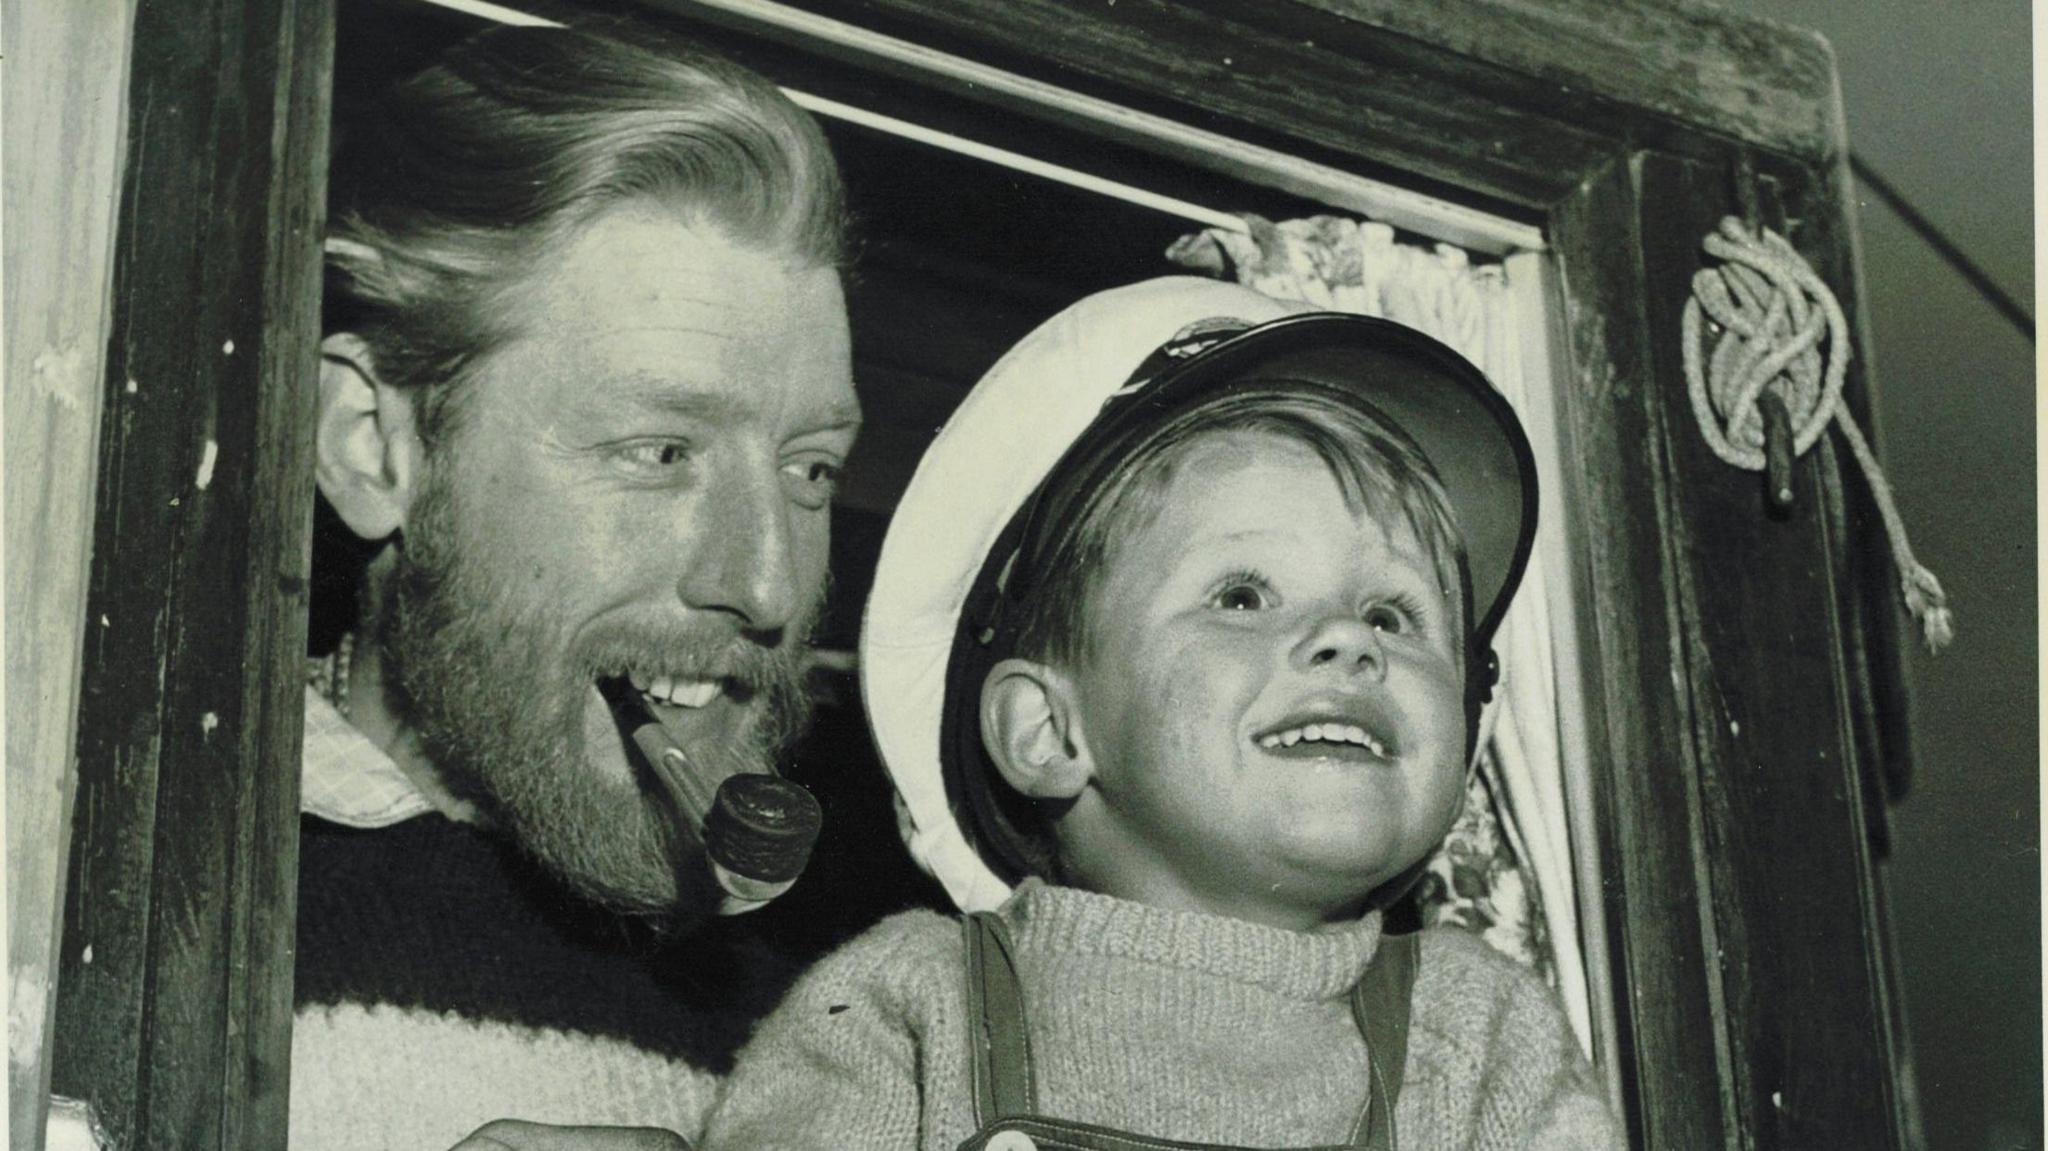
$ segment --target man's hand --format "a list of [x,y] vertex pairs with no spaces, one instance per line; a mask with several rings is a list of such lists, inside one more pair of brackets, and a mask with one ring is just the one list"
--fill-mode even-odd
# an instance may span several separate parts
[[450,1151],[691,1151],[690,1144],[678,1134],[657,1128],[557,1126],[502,1118],[482,1126]]

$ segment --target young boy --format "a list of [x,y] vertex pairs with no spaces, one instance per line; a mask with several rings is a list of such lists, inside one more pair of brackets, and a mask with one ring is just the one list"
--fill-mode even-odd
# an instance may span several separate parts
[[1601,1092],[1548,988],[1474,937],[1449,929],[1384,937],[1380,909],[1405,890],[1456,817],[1493,666],[1488,644],[1528,556],[1536,513],[1532,456],[1514,416],[1473,367],[1431,339],[1381,320],[1297,310],[1234,285],[1172,277],[1087,297],[1024,339],[976,386],[918,468],[885,541],[862,644],[864,694],[881,753],[899,788],[911,850],[970,915],[966,925],[925,911],[897,915],[819,964],[753,1037],[710,1120],[706,1148],[970,1149],[1244,1147],[1619,1148]]

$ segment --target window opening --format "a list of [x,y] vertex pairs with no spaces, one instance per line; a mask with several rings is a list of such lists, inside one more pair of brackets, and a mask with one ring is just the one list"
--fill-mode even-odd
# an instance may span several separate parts
[[[849,654],[888,514],[932,436],[973,382],[1015,339],[1080,295],[1144,276],[1178,271],[1164,257],[1174,240],[1208,231],[1240,250],[1254,242],[1241,210],[1280,222],[1339,213],[1368,217],[1361,230],[1384,259],[1378,274],[1408,277],[1406,304],[1353,294],[1330,305],[1399,318],[1448,341],[1486,369],[1523,415],[1536,449],[1545,498],[1536,556],[1499,644],[1512,681],[1491,725],[1493,785],[1514,815],[1501,826],[1533,889],[1500,894],[1540,906],[1549,937],[1540,940],[1580,1038],[1611,1069],[1616,1041],[1600,916],[1588,748],[1583,728],[1569,561],[1542,232],[1532,226],[1165,119],[765,0],[642,0],[653,16],[710,22],[710,32],[767,38],[800,54],[783,68],[746,59],[773,78],[813,77],[810,66],[854,65],[864,103],[885,102],[890,77],[914,90],[920,121],[785,83],[784,92],[820,117],[841,161],[864,244],[849,291],[859,380],[869,418],[835,511],[833,569],[837,588],[819,641]],[[505,24],[552,25],[559,22],[486,0],[400,0]],[[1012,148],[983,143],[993,123]],[[826,683],[825,694],[851,705],[848,691]],[[1045,157],[1086,158],[1086,170]],[[1159,190],[1193,190],[1204,202]]]

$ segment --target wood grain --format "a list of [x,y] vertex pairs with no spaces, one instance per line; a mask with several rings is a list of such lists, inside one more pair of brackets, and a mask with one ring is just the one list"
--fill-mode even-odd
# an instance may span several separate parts
[[1474,59],[1664,116],[1712,134],[1804,157],[1846,156],[1846,144],[1835,86],[1836,67],[1832,49],[1818,33],[1701,4],[1659,0],[1442,0],[1422,5],[1402,0],[1296,0],[1356,21],[1430,43]]
[[13,1147],[43,1146],[58,939],[76,775],[74,753],[86,581],[92,537],[93,488],[111,288],[111,256],[122,167],[132,3],[11,4],[0,9],[0,36],[10,57],[3,71],[7,157],[4,173],[6,377],[11,381],[5,406],[7,885],[10,989],[9,1120]]
[[79,742],[80,797],[65,918],[54,1077],[58,1091],[91,1099],[116,1141],[131,1146],[282,1147],[286,1128],[302,665],[304,643],[312,429],[333,10],[320,0],[211,0],[182,4],[144,3],[137,16],[101,463],[89,614],[107,619],[87,647]]
[[[1688,691],[1696,782],[1697,864],[1711,892],[1709,994],[1717,1000],[1723,1105],[1731,1125],[1759,1148],[1831,1145],[1878,1149],[1901,1146],[1891,1022],[1862,769],[1850,703],[1852,666],[1841,607],[1841,559],[1830,538],[1823,485],[1839,482],[1830,452],[1811,452],[1796,465],[1797,508],[1783,521],[1766,514],[1757,475],[1722,465],[1685,414],[1677,333],[1702,237],[1732,208],[1727,170],[1651,156],[1643,173],[1645,287],[1655,366],[1674,425],[1667,441],[1670,546],[1679,580],[1677,663]],[[1809,189],[1779,188],[1785,214],[1800,218],[1815,210]]]
[[1431,192],[1446,188],[1522,207],[1545,206],[1570,190],[1570,175],[1596,165],[1615,139],[1655,131],[1627,108],[1295,3],[1259,6],[1124,0],[1114,5],[1078,4],[1070,0],[1016,0],[1000,5],[928,4],[915,0],[863,0],[842,5],[803,0],[795,5],[951,51],[1023,74],[1372,176],[1398,175],[1408,186]]
[[1690,702],[1674,666],[1678,585],[1671,549],[1663,439],[1668,435],[1658,394],[1644,299],[1642,212],[1634,159],[1622,156],[1558,208],[1551,229],[1562,289],[1568,376],[1560,403],[1567,458],[1579,462],[1573,487],[1555,498],[1571,505],[1584,551],[1578,582],[1590,599],[1577,618],[1582,658],[1595,680],[1582,693],[1592,706],[1585,722],[1595,744],[1593,791],[1603,834],[1599,849],[1613,985],[1626,991],[1615,1007],[1623,1061],[1620,1067],[1625,1113],[1636,1147],[1670,1148],[1732,1147],[1735,1136],[1720,1100],[1719,1006],[1708,996],[1707,955],[1713,947],[1692,802],[1700,767],[1684,734],[1691,724]]

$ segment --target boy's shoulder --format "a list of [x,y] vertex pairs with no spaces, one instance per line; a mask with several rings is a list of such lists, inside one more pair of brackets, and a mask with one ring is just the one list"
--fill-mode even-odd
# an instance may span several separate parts
[[[1424,1107],[1409,1122],[1465,1124],[1467,1129],[1520,1132],[1518,1147],[1621,1148],[1626,1145],[1609,1111],[1600,1081],[1581,1049],[1556,993],[1535,970],[1498,951],[1473,932],[1449,927],[1423,931],[1412,1015],[1409,1082],[1430,1081],[1426,1090],[1404,1093],[1402,1107]],[[1426,1100],[1460,1100],[1449,1112],[1427,1113]]]
[[962,930],[958,918],[927,909],[913,909],[891,914],[824,956],[811,968],[799,985],[798,991],[853,988],[884,995],[913,994],[930,990],[932,984],[943,980],[958,981],[964,954]]
[[1473,932],[1454,927],[1435,927],[1421,931],[1419,966],[1413,1000],[1414,1026],[1477,1056],[1485,1048],[1505,1042],[1522,1048],[1568,1044],[1576,1051],[1576,1041],[1555,991],[1531,967],[1498,951]]
[[964,949],[960,917],[925,908],[913,908],[888,915],[829,953],[821,964],[857,964],[876,961],[888,961],[897,963],[944,959],[959,956]]

